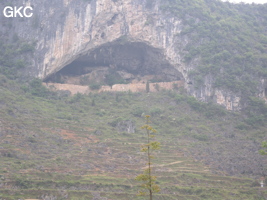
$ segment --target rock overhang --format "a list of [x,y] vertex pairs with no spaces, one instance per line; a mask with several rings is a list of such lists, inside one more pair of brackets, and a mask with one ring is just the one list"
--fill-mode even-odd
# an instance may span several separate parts
[[[174,50],[180,47],[175,41],[175,35],[181,31],[180,21],[169,16],[162,15],[159,11],[159,1],[154,4],[153,8],[147,9],[145,5],[136,2],[132,0],[119,1],[105,0],[99,0],[86,3],[82,6],[72,0],[68,0],[68,7],[63,8],[66,10],[61,22],[57,27],[53,27],[53,30],[43,29],[43,34],[49,33],[50,37],[45,36],[44,40],[38,41],[37,50],[40,54],[39,58],[35,62],[39,71],[37,76],[46,81],[51,75],[56,73],[70,64],[83,58],[92,52],[107,46],[113,46],[127,39],[128,44],[132,46],[143,46],[138,49],[142,51],[146,48],[152,50],[151,52],[157,52],[162,55],[162,59],[165,60],[177,70],[183,73],[182,77],[184,78],[184,69],[181,69],[181,56]],[[43,21],[43,27],[50,27],[48,23]],[[130,49],[134,50],[134,47]]]
[[[172,81],[183,80],[183,75],[167,60],[163,50],[152,46],[144,42],[136,41],[128,41],[126,36],[118,39],[113,42],[106,43],[94,48],[80,52],[76,55],[72,55],[69,61],[65,64],[56,68],[53,72],[46,76],[42,79],[47,82],[61,82],[63,76],[65,80],[68,77],[79,76],[84,78],[87,74],[101,70],[102,70],[102,76],[113,71],[117,72],[125,79],[135,79],[138,77],[151,76],[150,79],[157,79],[157,81]],[[110,71],[108,72],[103,72],[103,70]]]
[[[82,60],[83,56],[110,43],[127,38],[127,43],[141,43],[156,50],[155,51],[148,48],[152,52],[160,52],[163,58],[171,67],[168,74],[179,72],[184,83],[185,88],[189,94],[203,101],[209,101],[217,91],[214,87],[212,77],[208,76],[204,77],[205,81],[203,86],[197,87],[193,80],[189,77],[188,72],[197,67],[197,60],[188,64],[183,62],[183,57],[187,54],[186,46],[190,40],[189,36],[180,34],[185,27],[182,20],[160,9],[166,2],[162,0],[155,0],[151,5],[147,6],[146,1],[140,0],[94,0],[90,1],[76,0],[59,0],[51,2],[43,0],[32,0],[28,2],[34,5],[34,10],[38,10],[33,18],[28,20],[12,20],[12,29],[7,28],[26,40],[36,41],[36,50],[33,58],[29,61],[33,64],[26,69],[30,76],[34,77],[38,77],[46,81],[54,74],[65,68],[72,63]],[[226,107],[226,99],[234,94],[218,89],[218,93],[224,100],[222,104]],[[260,84],[261,97],[266,97],[266,87]],[[18,0],[17,3],[24,4],[25,0]],[[159,69],[155,65],[151,70]],[[230,100],[234,105],[236,100]],[[5,27],[1,27],[0,30],[5,30]],[[239,103],[236,107],[240,108]],[[233,95],[238,97],[238,94]],[[219,99],[216,99],[217,104]]]

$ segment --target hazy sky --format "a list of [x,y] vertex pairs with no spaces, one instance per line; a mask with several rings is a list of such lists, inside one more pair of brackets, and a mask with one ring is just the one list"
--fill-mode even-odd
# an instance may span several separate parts
[[241,2],[248,3],[252,3],[252,2],[260,4],[267,3],[267,0],[224,0],[222,1],[227,1],[237,3]]

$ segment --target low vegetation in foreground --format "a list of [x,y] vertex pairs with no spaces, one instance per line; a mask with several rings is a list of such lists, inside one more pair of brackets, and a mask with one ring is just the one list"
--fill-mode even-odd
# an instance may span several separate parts
[[135,180],[136,176],[144,171],[147,161],[140,148],[146,138],[144,131],[140,128],[144,123],[144,116],[150,114],[153,128],[157,129],[156,138],[161,144],[161,149],[154,153],[153,172],[157,177],[156,183],[162,190],[153,197],[157,199],[195,199],[265,199],[267,195],[265,188],[260,188],[259,181],[260,176],[266,172],[267,157],[257,154],[262,140],[265,140],[266,126],[261,122],[262,118],[256,118],[258,112],[267,107],[258,100],[252,100],[250,115],[244,112],[240,113],[229,112],[216,105],[200,103],[193,98],[186,96],[182,90],[176,91],[164,91],[156,93],[105,93],[84,95],[64,96],[64,93],[52,93],[45,89],[37,79],[28,84],[19,84],[1,75],[0,82],[0,199],[10,200],[19,199],[67,199],[71,200],[94,199],[147,199],[136,195],[139,189],[139,182]]

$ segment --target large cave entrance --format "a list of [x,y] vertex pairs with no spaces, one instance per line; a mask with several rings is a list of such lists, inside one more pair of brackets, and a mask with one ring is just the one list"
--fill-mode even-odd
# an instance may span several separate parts
[[106,85],[110,85],[126,83],[151,82],[168,82],[181,80],[183,79],[181,73],[167,61],[165,57],[161,51],[146,44],[138,42],[126,42],[119,41],[103,45],[79,57],[71,63],[63,68],[59,71],[51,75],[45,79],[45,82],[62,83],[68,84],[83,85],[97,84]]

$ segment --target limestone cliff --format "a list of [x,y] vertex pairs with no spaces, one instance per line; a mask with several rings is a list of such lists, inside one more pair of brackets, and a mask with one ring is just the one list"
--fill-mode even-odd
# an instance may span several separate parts
[[[163,2],[159,0],[154,1],[144,0],[61,0],[52,1],[38,0],[19,0],[11,2],[17,6],[26,5],[31,5],[34,9],[34,13],[32,18],[1,18],[2,22],[9,24],[9,26],[3,26],[0,32],[12,32],[29,41],[36,41],[36,49],[30,70],[30,74],[45,80],[65,67],[76,61],[81,63],[87,61],[97,65],[110,64],[116,64],[127,71],[135,70],[138,71],[142,65],[145,74],[151,71],[158,72],[155,74],[163,74],[171,81],[175,81],[180,79],[184,80],[184,86],[190,94],[203,101],[208,101],[212,100],[224,106],[230,110],[240,110],[240,95],[225,91],[218,90],[213,87],[212,77],[206,77],[204,86],[197,87],[194,81],[189,79],[188,72],[194,68],[196,63],[192,62],[187,66],[183,61],[182,53],[188,41],[188,37],[181,37],[177,36],[184,28],[182,21],[167,13],[163,13],[160,8]],[[127,46],[133,46],[133,51],[123,54]],[[1,3],[1,8],[7,4]]]

